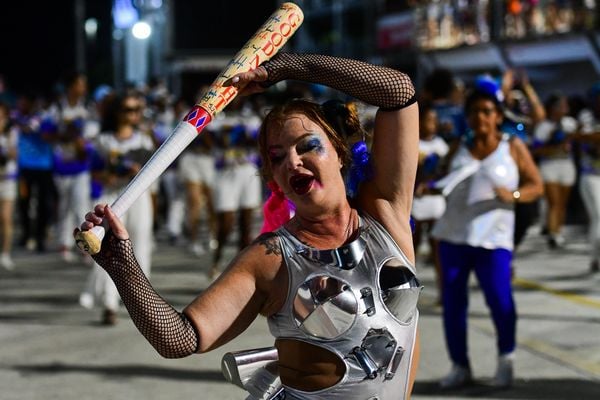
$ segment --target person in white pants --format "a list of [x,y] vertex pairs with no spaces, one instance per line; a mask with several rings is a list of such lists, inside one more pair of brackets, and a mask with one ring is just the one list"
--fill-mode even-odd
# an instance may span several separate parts
[[580,194],[589,218],[590,266],[590,272],[598,272],[600,268],[600,149],[600,83],[596,83],[590,90],[590,107],[582,110],[578,116],[580,127],[580,134],[576,136],[576,140],[580,143],[581,154],[579,166],[580,170],[580,181],[579,186]]
[[[103,193],[99,202],[110,205],[133,176],[137,173],[154,149],[154,145],[150,136],[136,129],[142,111],[140,99],[132,94],[115,99],[109,110],[105,126],[108,130],[98,136],[97,149],[104,162],[103,168],[93,172],[103,184]],[[139,263],[146,276],[150,276],[153,241],[153,209],[150,191],[146,191],[136,201],[122,218],[125,225],[135,246]],[[120,303],[120,298],[115,286],[104,270],[95,263],[85,288],[80,297],[80,304],[88,309],[98,305],[104,307],[102,323],[108,325],[115,325]]]
[[87,87],[87,77],[79,72],[67,77],[65,96],[52,105],[49,110],[47,122],[51,124],[54,138],[53,147],[54,164],[53,169],[54,182],[57,192],[57,216],[56,220],[58,241],[62,259],[68,263],[76,260],[71,250],[73,246],[72,235],[72,226],[85,215],[91,204],[91,180],[90,171],[92,151],[92,146],[88,137],[90,130],[87,125],[91,119],[91,111],[86,103]]

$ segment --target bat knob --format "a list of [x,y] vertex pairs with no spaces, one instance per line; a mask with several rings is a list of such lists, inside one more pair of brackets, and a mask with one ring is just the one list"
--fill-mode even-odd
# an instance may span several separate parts
[[101,239],[92,231],[82,231],[77,233],[75,239],[76,244],[82,251],[86,252],[91,255],[94,255],[100,252],[101,246]]

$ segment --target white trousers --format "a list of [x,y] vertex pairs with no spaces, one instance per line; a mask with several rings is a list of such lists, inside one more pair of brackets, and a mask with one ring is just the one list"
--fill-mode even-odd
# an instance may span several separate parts
[[589,240],[591,248],[591,255],[593,260],[600,260],[600,175],[588,174],[582,174],[579,187],[581,196],[589,218]]
[[217,171],[215,181],[213,193],[213,202],[216,212],[220,212],[237,211],[243,209],[251,209],[259,207],[262,202],[262,184],[258,169],[254,164],[248,163],[232,166]]
[[163,186],[167,202],[166,223],[167,230],[170,235],[179,236],[182,232],[183,223],[185,215],[185,197],[184,195],[185,189],[177,172],[173,169],[167,169],[161,176],[161,182]]
[[59,245],[66,248],[71,248],[73,244],[73,228],[85,219],[85,215],[91,208],[91,177],[89,171],[85,171],[77,174],[65,176],[55,174],[54,179],[58,197],[57,236]]
[[[150,192],[146,190],[133,204],[123,217],[121,218],[130,236],[136,258],[144,273],[149,277],[151,268],[151,260],[153,244],[153,212]],[[114,311],[118,310],[120,303],[120,297],[114,284],[108,275],[100,266],[95,263],[88,277],[86,285],[80,296],[80,304],[87,308],[91,308],[95,306],[100,306]],[[116,198],[116,194],[112,193],[102,197],[99,202],[111,204]]]

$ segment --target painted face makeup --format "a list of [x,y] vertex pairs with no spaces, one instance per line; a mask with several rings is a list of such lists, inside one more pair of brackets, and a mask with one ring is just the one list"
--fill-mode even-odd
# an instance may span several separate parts
[[[302,155],[311,152],[321,155],[325,153],[325,148],[321,138],[316,134],[308,134],[303,136],[296,142],[295,146],[295,150],[298,155]],[[278,146],[274,146],[268,150],[269,159],[272,165],[276,165],[282,162],[285,157],[285,153],[282,148]]]
[[339,177],[339,169],[340,161],[337,153],[320,126],[301,114],[289,116],[281,126],[269,133],[269,139],[267,143],[267,157],[273,176],[287,195],[298,196],[304,196],[325,185],[337,188],[338,182],[334,181]]
[[[313,153],[319,156],[325,155],[325,147],[321,137],[316,134],[309,134],[303,137],[296,143],[296,151],[299,156],[309,153]],[[295,193],[299,195],[303,195],[309,192],[317,182],[314,176],[307,174],[299,173],[292,176],[289,180],[290,186]]]
[[[321,157],[326,154],[326,149],[322,138],[317,133],[307,133],[296,139],[290,149],[286,151],[286,149],[277,145],[270,148],[268,153],[270,162],[274,168],[282,164],[288,156],[292,156],[303,157],[314,155]],[[293,174],[288,181],[290,188],[298,195],[303,195],[309,192],[316,183],[316,179],[314,175],[301,171]]]
[[297,144],[296,148],[299,155],[310,152],[314,152],[320,155],[324,154],[325,148],[320,137],[315,134],[311,134]]

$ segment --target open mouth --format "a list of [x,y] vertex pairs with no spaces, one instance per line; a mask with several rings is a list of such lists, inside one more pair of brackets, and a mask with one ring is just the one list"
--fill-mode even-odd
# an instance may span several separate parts
[[301,195],[306,194],[311,188],[315,179],[312,175],[298,174],[291,177],[289,181],[291,187],[296,194]]

